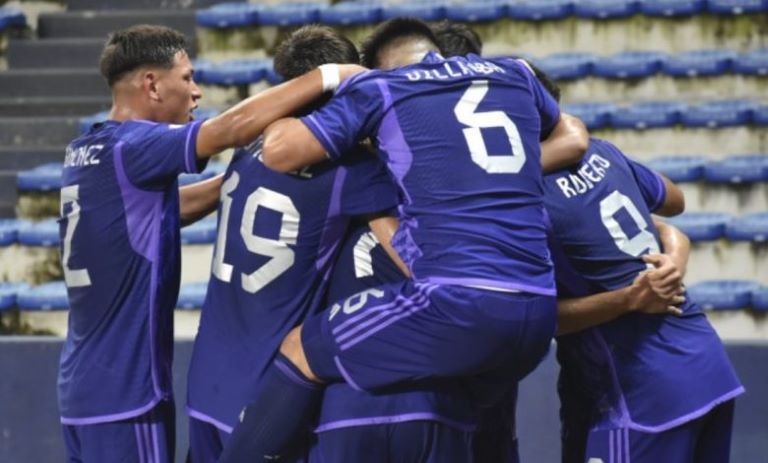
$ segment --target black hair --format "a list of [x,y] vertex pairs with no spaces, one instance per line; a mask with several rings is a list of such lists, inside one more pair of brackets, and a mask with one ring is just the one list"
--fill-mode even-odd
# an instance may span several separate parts
[[462,23],[447,21],[443,21],[431,27],[438,41],[438,45],[443,56],[447,58],[454,56],[464,56],[471,53],[477,55],[481,55],[483,45],[482,40],[475,30]]
[[539,68],[530,62],[526,61],[533,71],[536,77],[542,85],[555,100],[559,103],[561,96],[561,90],[559,86],[543,71]]
[[359,64],[359,54],[354,44],[348,39],[330,27],[319,25],[306,25],[293,32],[277,47],[274,59],[274,70],[287,80],[292,79],[312,70],[323,64],[335,63],[342,64]]
[[439,49],[437,38],[430,27],[424,22],[418,19],[401,17],[391,19],[380,24],[365,40],[361,47],[362,63],[365,67],[374,68],[379,64],[378,56],[382,50],[398,41],[402,40],[415,38],[424,39],[432,43],[436,49]]
[[184,35],[176,30],[161,25],[136,25],[111,34],[102,52],[100,59],[100,72],[111,87],[127,74],[143,66],[156,66],[168,69],[173,68],[175,55],[180,51],[187,52],[188,43]]

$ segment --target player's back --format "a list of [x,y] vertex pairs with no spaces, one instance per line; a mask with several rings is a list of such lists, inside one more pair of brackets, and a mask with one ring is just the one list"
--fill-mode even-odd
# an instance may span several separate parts
[[261,160],[261,139],[246,149],[237,150],[225,175],[219,211],[219,227],[211,275],[190,369],[188,403],[191,415],[229,432],[242,408],[251,398],[247,395],[275,355],[283,338],[313,310],[321,309],[328,276],[340,241],[345,234],[349,216],[393,207],[394,191],[380,163],[373,156],[361,155],[350,163],[340,166],[324,163],[290,174],[279,174],[265,167]]
[[[689,300],[683,305],[683,317],[630,314],[588,330],[558,338],[558,356],[562,364],[565,391],[593,404],[593,411],[601,410],[606,420],[623,420],[638,429],[657,430],[674,424],[677,419],[690,413],[705,413],[707,406],[739,391],[740,387],[718,338],[698,306]],[[665,189],[662,179],[657,174],[627,158],[613,144],[593,138],[584,159],[578,165],[544,176],[545,200],[553,233],[552,250],[555,262],[560,297],[575,297],[622,288],[631,284],[637,274],[647,268],[639,257],[644,254],[661,252],[657,234],[650,212],[664,203]],[[687,369],[692,374],[680,375]]]

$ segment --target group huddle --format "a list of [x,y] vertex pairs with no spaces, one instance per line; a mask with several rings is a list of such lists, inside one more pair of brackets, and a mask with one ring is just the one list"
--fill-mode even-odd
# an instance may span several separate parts
[[[380,24],[358,51],[350,41],[326,26],[305,26],[290,34],[277,48],[273,65],[286,82],[247,99],[211,120],[189,121],[200,97],[181,35],[161,26],[137,26],[111,35],[100,66],[114,93],[111,117],[71,143],[69,150],[88,150],[96,162],[65,167],[62,194],[62,258],[72,311],[59,374],[60,409],[69,462],[161,462],[174,460],[174,403],[171,389],[172,317],[179,286],[179,227],[218,210],[218,231],[208,288],[188,375],[186,410],[190,418],[188,462],[498,463],[519,461],[514,424],[517,386],[544,358],[557,335],[563,463],[728,462],[734,398],[744,392],[718,338],[699,306],[687,298],[682,282],[689,250],[686,236],[652,215],[677,215],[685,208],[682,193],[672,182],[626,156],[608,141],[590,137],[580,120],[559,111],[559,90],[540,70],[515,57],[483,58],[479,37],[464,25],[398,18]],[[224,176],[179,189],[177,174],[202,170],[209,157],[228,147],[237,148]]]

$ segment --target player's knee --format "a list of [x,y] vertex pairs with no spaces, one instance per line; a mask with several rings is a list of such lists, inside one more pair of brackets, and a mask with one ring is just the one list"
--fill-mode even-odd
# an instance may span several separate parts
[[302,326],[300,325],[290,331],[283,341],[280,347],[280,352],[292,362],[302,373],[306,378],[314,382],[322,382],[311,370],[306,357],[301,340],[301,330]]

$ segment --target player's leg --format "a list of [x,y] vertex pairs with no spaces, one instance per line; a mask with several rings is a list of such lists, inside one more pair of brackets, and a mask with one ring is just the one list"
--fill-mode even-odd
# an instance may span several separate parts
[[701,428],[700,422],[693,421],[666,431],[657,433],[650,433],[621,428],[598,430],[591,431],[588,439],[586,459],[587,463],[657,463],[662,462],[691,463],[698,463],[694,458],[697,436]]
[[80,446],[81,448],[78,432],[80,426],[66,425],[62,425],[62,432],[65,446],[66,460],[67,463],[84,463],[81,457]]
[[215,426],[211,424],[193,417],[189,417],[189,439],[190,445],[187,463],[215,463],[221,454],[224,444],[221,436],[222,432]]
[[730,459],[731,441],[735,400],[730,400],[717,406],[710,412],[706,416],[700,433],[697,439],[694,460],[697,463],[728,463]]
[[516,433],[516,413],[517,383],[513,387],[509,388],[501,401],[494,406],[479,409],[478,427],[474,435],[473,450],[476,463],[519,463],[519,458]]

